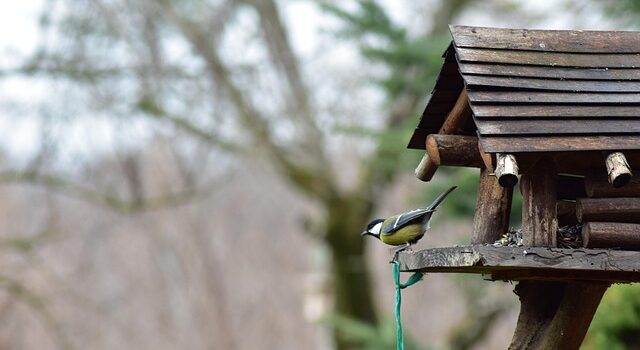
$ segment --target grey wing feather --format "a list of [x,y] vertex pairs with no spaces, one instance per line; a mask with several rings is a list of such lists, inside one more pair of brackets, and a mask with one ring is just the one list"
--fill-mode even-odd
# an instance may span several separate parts
[[398,215],[398,216],[392,225],[387,225],[382,228],[382,234],[390,234],[394,232],[408,224],[412,223],[422,218],[422,222],[425,227],[424,230],[428,229],[430,219],[432,215],[425,215],[433,213],[439,204],[441,204],[450,193],[458,187],[454,186],[441,194],[434,200],[432,204],[425,208],[420,208]]
[[382,233],[386,234],[390,234],[407,225],[416,221],[422,220],[425,215],[434,211],[429,208],[418,208],[410,211],[399,215],[396,219],[391,225],[387,225],[382,229]]

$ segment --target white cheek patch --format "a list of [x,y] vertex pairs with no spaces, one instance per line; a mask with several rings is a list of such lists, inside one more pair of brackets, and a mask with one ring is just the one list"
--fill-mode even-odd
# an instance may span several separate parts
[[378,222],[370,231],[371,233],[378,234],[380,233],[382,226],[382,222]]

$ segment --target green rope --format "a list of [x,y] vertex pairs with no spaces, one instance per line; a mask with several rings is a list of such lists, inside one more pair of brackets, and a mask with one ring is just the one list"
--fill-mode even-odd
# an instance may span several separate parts
[[404,350],[404,346],[402,326],[401,317],[401,290],[410,286],[418,282],[423,279],[423,274],[418,272],[414,273],[405,283],[400,283],[400,266],[398,260],[393,260],[393,274],[395,286],[395,316],[397,328],[397,350]]

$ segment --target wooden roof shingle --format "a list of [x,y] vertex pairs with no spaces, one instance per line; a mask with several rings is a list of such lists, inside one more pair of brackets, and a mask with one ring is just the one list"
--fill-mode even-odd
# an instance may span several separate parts
[[445,63],[417,128],[409,144],[410,148],[425,149],[425,139],[428,134],[437,133],[462,90],[466,89],[475,124],[479,138],[485,152],[494,153],[613,150],[640,149],[640,32],[529,30],[450,26],[453,43],[443,55]]

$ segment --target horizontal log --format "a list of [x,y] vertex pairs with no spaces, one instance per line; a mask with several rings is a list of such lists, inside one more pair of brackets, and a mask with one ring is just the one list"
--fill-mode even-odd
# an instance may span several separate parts
[[592,118],[596,117],[607,118],[613,117],[622,118],[629,120],[640,120],[640,115],[637,106],[630,106],[592,105],[588,106],[580,105],[570,106],[548,105],[483,105],[473,104],[472,109],[475,117],[506,117],[510,118],[523,117],[566,118],[564,117],[579,118]]
[[638,32],[622,31],[544,30],[516,29],[491,28],[467,26],[455,26],[451,25],[450,30],[456,46],[463,47],[528,50],[534,51],[563,52],[605,53],[609,52],[630,53],[640,53],[640,36]]
[[640,55],[634,54],[603,53],[599,54],[543,52],[537,52],[517,50],[506,50],[463,48],[457,47],[456,53],[459,60],[463,62],[480,62],[529,65],[560,67],[578,67],[601,68],[633,68],[640,67]]
[[492,279],[529,280],[593,280],[619,282],[640,282],[640,252],[634,251],[607,250],[599,249],[567,249],[536,247],[497,247],[480,245],[453,247],[431,248],[413,252],[403,252],[399,254],[399,259],[401,271],[411,271],[453,273],[474,273],[490,275]]
[[587,222],[591,221],[608,222],[640,223],[640,198],[579,198],[576,202],[576,213],[577,217],[580,222]]
[[582,232],[584,248],[620,248],[628,250],[633,250],[640,249],[640,224],[628,223],[596,222],[588,222],[583,225]]
[[596,173],[590,172],[585,177],[585,188],[587,196],[596,198],[603,197],[640,197],[640,176],[636,175],[631,177],[628,183],[624,187],[618,188],[613,187],[608,181],[607,175],[603,173]]
[[590,81],[582,80],[558,80],[534,78],[506,77],[494,76],[465,75],[464,78],[469,88],[496,87],[517,89],[538,90],[573,91],[574,92],[636,92],[640,91],[640,82],[636,81],[600,81],[594,80]]
[[432,134],[427,137],[427,153],[429,157],[436,166],[459,166],[480,168],[484,164],[479,152],[478,145],[478,138],[471,136],[445,135],[437,134]]
[[532,135],[546,134],[563,135],[580,134],[584,135],[591,134],[623,134],[636,133],[640,134],[640,118],[632,119],[590,119],[584,120],[564,118],[566,119],[537,119],[503,120],[507,118],[501,118],[501,120],[478,120],[477,125],[479,131],[481,135]]
[[622,68],[618,69],[612,68],[582,68],[560,67],[528,66],[524,65],[508,64],[474,63],[470,63],[460,62],[459,67],[461,74],[468,74],[498,76],[560,79],[579,80],[640,80],[640,69],[632,69]]
[[598,136],[549,136],[535,137],[531,136],[497,137],[483,136],[480,141],[485,152],[493,153],[506,152],[504,153],[534,152],[584,151],[603,150],[635,150],[639,148],[640,136],[623,136],[602,135]]

